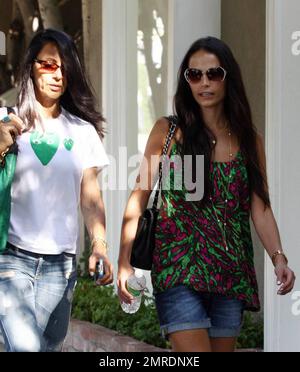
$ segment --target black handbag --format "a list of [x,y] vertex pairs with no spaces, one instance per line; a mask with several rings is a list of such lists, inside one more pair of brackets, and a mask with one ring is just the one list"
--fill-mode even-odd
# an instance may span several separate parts
[[175,132],[177,124],[175,116],[170,116],[168,119],[171,125],[165,142],[162,154],[162,160],[159,164],[159,178],[158,187],[156,191],[154,200],[151,208],[147,208],[139,218],[136,235],[133,243],[130,260],[130,263],[133,267],[145,270],[152,270],[153,252],[155,244],[155,231],[159,209],[157,208],[159,195],[161,190],[162,182],[163,166],[168,150],[171,141]]

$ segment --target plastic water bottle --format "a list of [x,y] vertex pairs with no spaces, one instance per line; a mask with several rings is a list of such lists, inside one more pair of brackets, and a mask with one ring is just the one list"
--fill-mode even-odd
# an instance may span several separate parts
[[133,296],[133,300],[130,304],[124,303],[126,302],[121,302],[121,306],[124,312],[126,313],[133,314],[137,312],[139,310],[141,303],[143,292],[143,291],[146,287],[146,279],[144,275],[143,276],[143,271],[139,269],[135,269],[135,272],[128,278],[127,283],[127,289],[129,293]]

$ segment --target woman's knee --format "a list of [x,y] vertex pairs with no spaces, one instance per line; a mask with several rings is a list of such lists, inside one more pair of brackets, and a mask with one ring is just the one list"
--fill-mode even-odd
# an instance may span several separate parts
[[208,331],[205,329],[197,329],[193,330],[190,330],[175,332],[169,335],[169,339],[171,343],[173,352],[212,352],[211,347],[210,340],[208,335]]

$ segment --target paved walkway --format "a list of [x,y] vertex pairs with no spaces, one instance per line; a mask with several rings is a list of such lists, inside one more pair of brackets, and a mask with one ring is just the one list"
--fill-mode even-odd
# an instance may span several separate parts
[[[72,319],[70,323],[68,334],[65,341],[63,351],[66,352],[111,352],[111,351],[118,352],[153,352],[166,351],[156,347],[139,341],[127,336],[122,335],[112,330],[87,322],[80,321]],[[1,334],[0,335],[0,352],[4,352],[3,341]]]

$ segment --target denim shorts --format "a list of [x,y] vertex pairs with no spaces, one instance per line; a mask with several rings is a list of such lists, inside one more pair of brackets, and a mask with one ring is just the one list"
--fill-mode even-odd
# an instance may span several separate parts
[[239,335],[242,324],[244,306],[242,301],[217,294],[202,292],[198,292],[183,285],[181,285],[156,294],[155,295],[156,306],[160,323],[161,332],[163,337],[167,338],[169,334],[180,331],[199,329],[207,329],[210,338],[234,338]]

